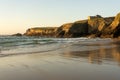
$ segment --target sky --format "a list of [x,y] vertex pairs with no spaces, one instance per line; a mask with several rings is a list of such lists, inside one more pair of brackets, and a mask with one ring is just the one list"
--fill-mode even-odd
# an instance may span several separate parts
[[54,27],[58,27],[65,23],[73,22],[76,21],[80,20],[87,19],[88,16],[93,16],[99,14],[103,16],[104,17],[110,16],[114,16],[118,13],[120,12],[120,0],[0,0],[0,35],[9,34],[21,33],[25,33],[25,32],[28,28],[35,27],[49,27],[47,26]]

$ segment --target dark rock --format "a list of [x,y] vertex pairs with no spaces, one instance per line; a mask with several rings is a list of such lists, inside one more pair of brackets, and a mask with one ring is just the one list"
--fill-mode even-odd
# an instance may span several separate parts
[[56,37],[79,37],[84,36],[88,34],[88,27],[87,20],[80,20],[82,21],[78,21],[73,23],[68,23],[63,25],[57,29],[56,34],[57,34]]
[[22,34],[20,33],[16,33],[18,34],[14,34],[11,36],[22,36]]
[[72,36],[68,33],[70,28],[72,27],[73,23],[66,23],[68,24],[64,24],[57,29],[56,32],[56,37],[70,37]]
[[73,37],[79,37],[86,36],[88,33],[88,20],[83,20],[75,22],[74,22],[72,26],[70,28],[68,34],[70,34],[72,38]]

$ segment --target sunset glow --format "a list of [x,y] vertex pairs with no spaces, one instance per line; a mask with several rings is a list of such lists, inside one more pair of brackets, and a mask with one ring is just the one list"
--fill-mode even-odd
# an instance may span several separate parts
[[117,14],[115,13],[118,13],[120,9],[119,5],[120,1],[119,0],[115,1],[111,0],[99,0],[101,1],[95,0],[0,0],[0,34],[12,34],[20,32],[20,33],[24,33],[28,28],[33,27],[45,27],[47,26],[58,27],[63,24],[67,22],[71,22],[82,19],[86,19],[88,15],[94,15],[99,14],[103,16],[112,16]]

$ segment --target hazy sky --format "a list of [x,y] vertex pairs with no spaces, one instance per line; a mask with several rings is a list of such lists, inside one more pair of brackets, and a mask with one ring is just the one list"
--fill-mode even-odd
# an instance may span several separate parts
[[59,26],[62,24],[69,22],[73,22],[77,20],[80,20],[85,19],[90,15],[94,15],[99,14],[103,16],[113,16],[120,12],[120,0],[0,0],[0,34],[9,34],[18,33],[16,32],[24,33],[26,30],[27,29],[31,27],[48,26]]

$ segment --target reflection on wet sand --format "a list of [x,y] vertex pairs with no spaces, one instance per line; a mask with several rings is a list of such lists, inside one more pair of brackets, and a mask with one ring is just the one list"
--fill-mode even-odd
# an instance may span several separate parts
[[[118,75],[120,74],[120,68],[115,65],[103,65],[101,66],[87,63],[83,62],[78,62],[76,59],[76,61],[73,59],[71,58],[79,59],[79,57],[81,61],[81,59],[85,59],[89,60],[93,63],[102,64],[104,58],[108,57],[113,59],[113,57],[112,55],[108,56],[108,54],[102,53],[103,54],[98,53],[96,53],[100,51],[86,52],[81,53],[74,52],[73,55],[71,51],[71,53],[66,53],[65,52],[64,57],[58,54],[55,54],[59,51],[56,52],[49,53],[43,54],[36,54],[24,55],[16,56],[1,58],[0,61],[0,80],[119,80],[120,78]],[[69,58],[71,59],[68,59]],[[89,59],[90,58],[92,59]],[[102,61],[99,61],[100,60]]]
[[41,53],[35,53],[31,54],[21,55],[8,56],[0,58],[0,80],[120,80],[120,75],[119,77],[120,71],[120,51],[120,47],[118,43],[102,44],[82,44],[82,47],[80,44],[82,43],[78,44],[77,44],[53,51]]
[[[101,48],[96,50],[82,51],[73,51],[65,52],[62,54],[66,57],[74,58],[78,58],[87,59],[89,63],[99,64],[108,63],[113,63],[111,62],[116,63],[116,61],[119,66],[120,64],[120,45],[117,43],[113,43],[112,45],[116,46],[108,49],[107,49],[103,47],[99,47]],[[99,46],[101,45],[96,45]]]

